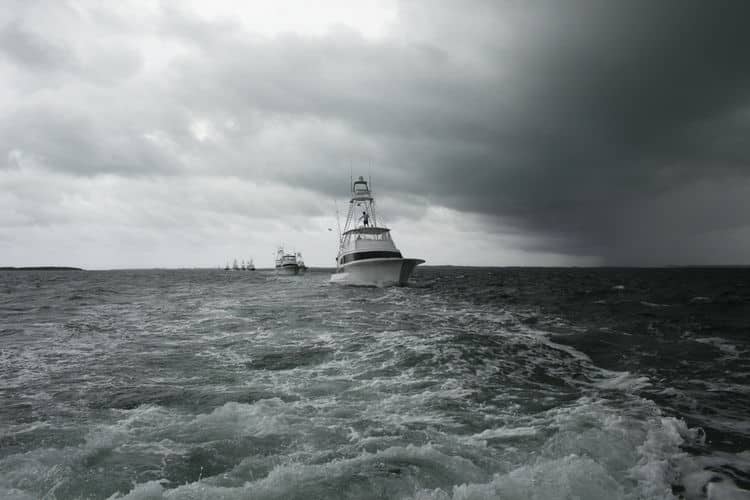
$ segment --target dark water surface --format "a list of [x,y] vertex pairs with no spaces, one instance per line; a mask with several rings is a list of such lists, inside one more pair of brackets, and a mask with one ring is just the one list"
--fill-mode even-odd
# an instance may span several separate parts
[[378,289],[329,286],[327,271],[280,278],[266,272],[184,271],[0,272],[0,499],[308,499],[313,498],[526,499],[750,498],[750,269],[418,269],[411,287]]

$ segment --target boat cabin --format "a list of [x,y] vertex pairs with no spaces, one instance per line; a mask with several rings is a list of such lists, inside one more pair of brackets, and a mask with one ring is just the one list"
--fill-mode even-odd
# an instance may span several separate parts
[[396,247],[390,235],[390,229],[382,227],[359,227],[346,231],[342,236],[340,255],[338,261],[339,265],[355,260],[378,258],[402,258],[401,254]]
[[281,257],[281,261],[282,265],[291,264],[292,264],[296,263],[296,259],[295,255],[290,254],[286,254]]
[[360,248],[376,247],[380,248],[386,246],[393,247],[394,245],[390,235],[390,229],[382,227],[369,227],[365,226],[352,229],[345,232],[342,237],[342,248],[352,250]]
[[286,253],[280,248],[277,252],[276,263],[276,267],[289,266],[293,266],[297,265],[296,254],[290,254]]

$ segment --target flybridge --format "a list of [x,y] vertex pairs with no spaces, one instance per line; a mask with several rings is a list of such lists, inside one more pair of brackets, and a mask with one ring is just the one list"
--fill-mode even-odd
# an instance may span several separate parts
[[[358,227],[345,231],[344,235],[349,234],[355,232],[365,237],[369,235],[373,235],[378,236],[391,230],[387,228],[383,227]],[[376,237],[371,239],[377,239]]]

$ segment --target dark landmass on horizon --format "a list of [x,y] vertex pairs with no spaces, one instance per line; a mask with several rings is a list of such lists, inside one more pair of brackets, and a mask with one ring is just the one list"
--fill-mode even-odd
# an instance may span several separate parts
[[32,266],[28,267],[0,267],[0,271],[58,271],[62,270],[67,271],[84,271],[84,269],[76,267],[58,266]]

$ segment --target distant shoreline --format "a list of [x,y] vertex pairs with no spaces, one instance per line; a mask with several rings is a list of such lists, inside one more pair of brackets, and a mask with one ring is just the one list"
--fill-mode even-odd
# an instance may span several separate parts
[[31,267],[0,267],[0,271],[84,271],[84,269],[75,267],[55,266],[33,266]]

